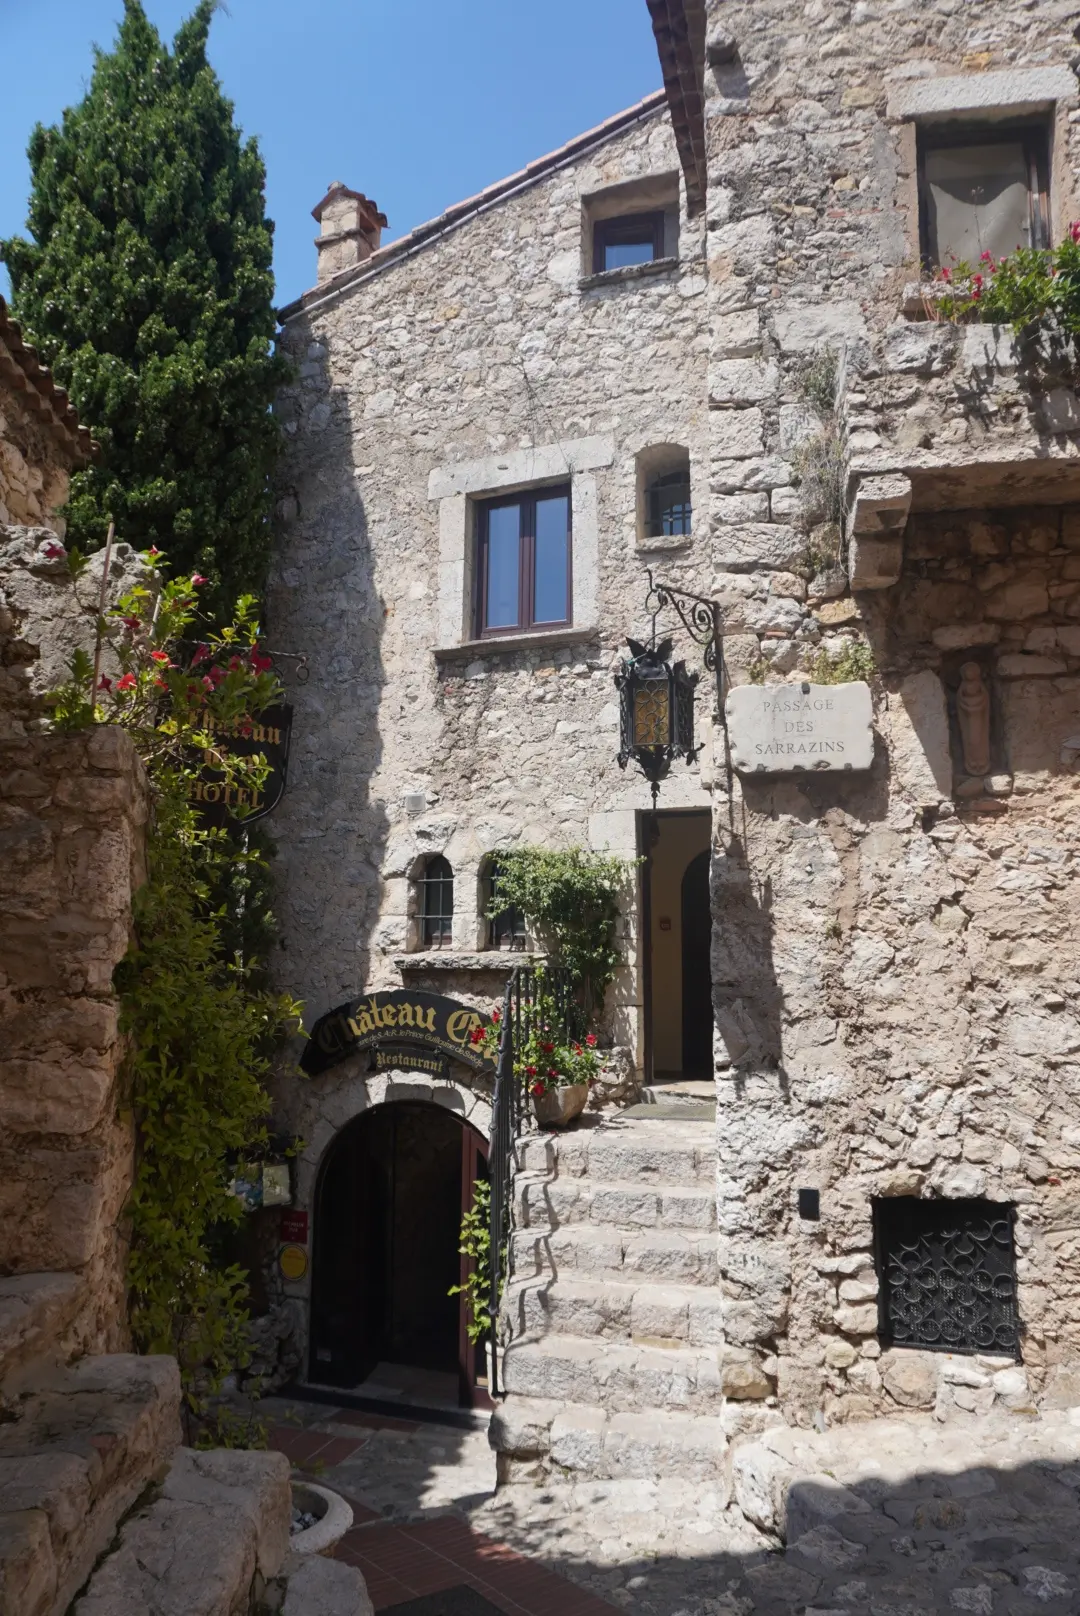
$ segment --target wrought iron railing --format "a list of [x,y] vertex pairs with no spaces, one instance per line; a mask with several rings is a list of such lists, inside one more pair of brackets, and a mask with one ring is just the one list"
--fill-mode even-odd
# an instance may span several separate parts
[[493,1098],[489,1158],[490,1202],[490,1293],[493,1324],[489,1393],[499,1395],[500,1366],[498,1361],[500,1300],[511,1270],[511,1238],[513,1227],[513,1179],[515,1146],[525,1126],[527,1102],[525,1080],[517,1070],[517,1052],[529,1036],[542,1001],[546,1024],[558,1043],[580,1035],[584,1021],[568,974],[554,967],[516,967],[508,979],[501,1016],[501,1032]]

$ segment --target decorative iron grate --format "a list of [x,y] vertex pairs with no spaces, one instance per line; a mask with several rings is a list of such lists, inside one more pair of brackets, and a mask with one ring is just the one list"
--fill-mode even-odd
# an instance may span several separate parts
[[874,1200],[875,1247],[880,1287],[880,1331],[886,1344],[959,1352],[992,1352],[1019,1356],[1020,1331],[1013,1232],[1014,1211],[1011,1205],[983,1200],[923,1200],[911,1196]]

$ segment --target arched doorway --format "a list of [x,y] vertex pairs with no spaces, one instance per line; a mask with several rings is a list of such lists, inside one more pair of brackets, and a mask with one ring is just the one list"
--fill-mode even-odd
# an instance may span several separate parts
[[377,1386],[392,1381],[420,1384],[445,1385],[455,1376],[459,1403],[476,1402],[477,1355],[466,1337],[463,1299],[447,1293],[465,1277],[458,1248],[461,1214],[471,1203],[476,1178],[486,1176],[487,1144],[475,1130],[444,1107],[421,1101],[400,1101],[372,1107],[342,1129],[326,1151],[316,1187],[309,1376],[316,1383],[362,1390],[369,1379]]

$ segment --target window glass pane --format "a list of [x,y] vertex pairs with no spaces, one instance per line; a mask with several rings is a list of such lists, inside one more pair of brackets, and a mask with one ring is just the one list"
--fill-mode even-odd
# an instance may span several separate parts
[[636,239],[604,242],[603,251],[603,270],[609,270],[654,261],[654,243],[651,230]]
[[487,514],[487,560],[485,628],[517,626],[519,621],[520,515],[520,508],[517,504],[490,508]]
[[568,557],[569,499],[565,494],[552,497],[536,500],[534,622],[564,622],[567,618],[567,579]]
[[924,156],[931,241],[935,242],[939,264],[963,259],[975,266],[984,250],[998,257],[1030,244],[1030,215],[1027,164],[1023,144],[1016,141],[928,150]]
[[659,478],[649,490],[649,534],[654,537],[674,535],[688,535],[691,530],[690,480],[680,473]]
[[423,939],[426,945],[433,947],[450,947],[452,942],[453,899],[453,870],[445,857],[437,856],[430,861],[425,870],[422,893]]

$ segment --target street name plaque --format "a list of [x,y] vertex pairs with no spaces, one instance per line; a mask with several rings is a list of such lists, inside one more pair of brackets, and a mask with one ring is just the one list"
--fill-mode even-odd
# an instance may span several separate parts
[[725,705],[733,767],[745,774],[868,770],[872,765],[874,746],[871,693],[868,685],[861,681],[835,685],[817,685],[804,682],[774,685],[746,685],[730,690]]

